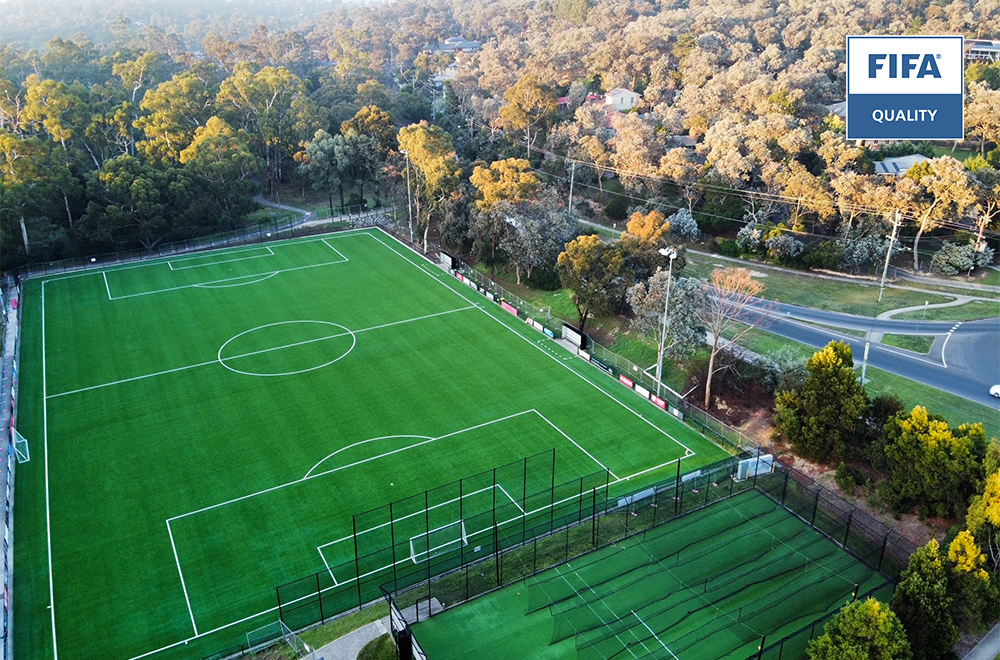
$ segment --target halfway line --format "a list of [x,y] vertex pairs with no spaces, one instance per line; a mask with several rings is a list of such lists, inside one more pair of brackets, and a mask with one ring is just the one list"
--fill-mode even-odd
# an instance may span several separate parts
[[[219,363],[218,358],[209,361],[129,378],[46,396],[46,399],[59,397],[102,388],[114,385],[141,380],[167,374]],[[293,343],[224,358],[226,360],[233,360],[285,349],[344,336],[352,333],[339,333],[337,334]],[[353,331],[355,334],[408,323],[476,308],[472,305],[460,308],[446,311],[379,325]]]

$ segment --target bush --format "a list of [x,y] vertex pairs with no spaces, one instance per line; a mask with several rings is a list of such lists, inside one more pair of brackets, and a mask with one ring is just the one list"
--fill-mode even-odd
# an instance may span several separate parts
[[742,254],[759,254],[763,251],[764,247],[763,237],[764,233],[762,228],[752,223],[748,223],[737,232],[736,242]]
[[954,275],[967,272],[978,267],[984,267],[991,263],[993,258],[993,250],[985,246],[982,252],[977,252],[973,244],[959,244],[945,241],[940,250],[933,255],[931,262],[931,270],[949,275]]
[[692,215],[687,209],[681,209],[668,218],[670,225],[670,233],[677,238],[691,240],[697,240],[701,234],[697,222]]
[[604,213],[607,218],[614,221],[621,221],[627,218],[628,204],[628,200],[623,196],[611,193],[610,200],[604,209]]
[[870,478],[860,470],[854,467],[841,462],[835,474],[835,480],[838,486],[842,491],[852,494],[857,486],[861,486],[867,489],[871,483]]
[[732,239],[722,239],[716,238],[713,244],[714,251],[725,256],[736,258],[740,257],[740,249],[736,241]]
[[801,257],[802,263],[809,268],[813,268],[829,270],[838,268],[843,260],[844,254],[844,250],[838,241],[830,240],[826,240],[816,246],[807,246]]
[[537,267],[533,269],[531,276],[526,279],[526,284],[532,288],[547,291],[553,291],[561,288],[561,284],[558,273],[555,269],[543,268]]
[[802,254],[805,248],[805,244],[792,236],[783,233],[769,238],[764,241],[767,251],[768,256],[782,264],[786,264],[794,261]]

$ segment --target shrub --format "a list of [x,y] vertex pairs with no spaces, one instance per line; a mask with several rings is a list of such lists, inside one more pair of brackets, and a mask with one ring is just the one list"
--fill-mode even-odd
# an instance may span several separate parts
[[697,240],[701,234],[697,222],[690,212],[686,209],[681,209],[668,218],[670,225],[670,233],[677,238],[691,240]]
[[861,486],[867,489],[871,483],[870,478],[860,470],[845,463],[841,462],[835,474],[835,480],[842,491],[852,494],[857,486]]
[[736,258],[740,256],[740,248],[736,241],[732,239],[719,239],[717,238],[713,244],[713,247],[716,252],[725,256]]
[[949,275],[954,275],[970,271],[978,267],[984,267],[993,261],[993,249],[984,246],[983,251],[977,252],[973,244],[959,244],[945,241],[940,250],[933,255],[931,262],[931,270]]

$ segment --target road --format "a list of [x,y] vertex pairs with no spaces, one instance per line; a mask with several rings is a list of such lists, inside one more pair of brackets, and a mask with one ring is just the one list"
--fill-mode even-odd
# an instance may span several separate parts
[[819,348],[835,338],[850,344],[856,364],[860,365],[864,355],[865,339],[802,322],[818,323],[839,328],[895,334],[932,335],[936,337],[930,353],[926,356],[878,343],[870,343],[868,365],[924,383],[993,408],[1000,411],[1000,400],[988,395],[989,387],[1000,382],[1000,319],[996,318],[969,322],[876,319],[761,300],[754,308],[753,317],[763,313],[766,317],[766,331]]

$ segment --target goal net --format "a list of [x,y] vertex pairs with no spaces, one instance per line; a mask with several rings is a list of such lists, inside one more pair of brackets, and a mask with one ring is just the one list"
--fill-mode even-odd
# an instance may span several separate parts
[[30,460],[28,441],[22,436],[11,426],[11,431],[14,453],[18,463],[24,463]]
[[427,533],[414,536],[410,538],[411,559],[415,565],[425,561],[430,558],[434,558],[468,545],[468,538],[463,519],[431,530]]

